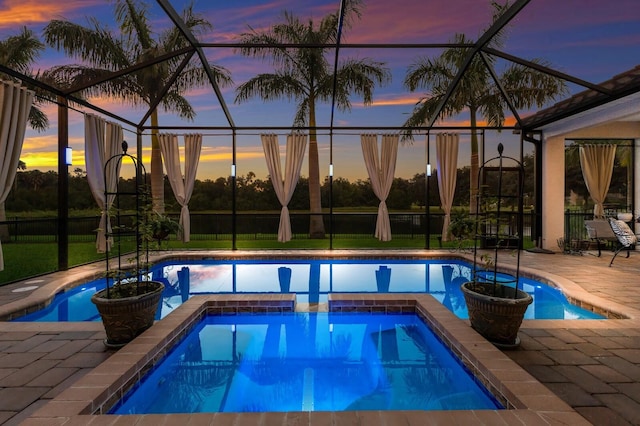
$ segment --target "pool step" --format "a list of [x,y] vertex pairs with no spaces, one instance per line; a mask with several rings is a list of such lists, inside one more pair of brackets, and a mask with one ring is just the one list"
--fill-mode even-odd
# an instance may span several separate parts
[[328,303],[314,303],[296,302],[295,307],[295,312],[328,312]]

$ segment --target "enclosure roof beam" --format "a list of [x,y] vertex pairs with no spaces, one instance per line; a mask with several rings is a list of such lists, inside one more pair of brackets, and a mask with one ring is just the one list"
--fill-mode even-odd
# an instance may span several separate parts
[[191,45],[195,48],[200,60],[227,120],[232,129],[235,125],[231,115],[210,67],[202,49],[190,29],[186,27],[184,22],[173,7],[170,5],[168,0],[157,0],[158,3]]
[[528,4],[530,0],[517,0],[514,4],[507,9],[489,28],[478,40],[475,44],[473,48],[471,48],[453,80],[451,82],[444,95],[440,100],[433,114],[429,119],[426,127],[432,127],[437,118],[450,98],[461,79],[469,67],[475,55],[490,42],[493,37],[503,28]]

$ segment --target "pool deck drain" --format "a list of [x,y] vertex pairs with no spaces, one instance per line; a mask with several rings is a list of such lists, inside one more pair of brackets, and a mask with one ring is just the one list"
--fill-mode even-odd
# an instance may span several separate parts
[[[640,425],[640,396],[637,391],[640,381],[640,296],[635,284],[640,268],[640,253],[632,251],[630,259],[620,259],[612,268],[607,267],[612,253],[603,252],[603,257],[554,255],[524,252],[521,258],[524,272],[558,283],[565,293],[586,304],[609,307],[626,318],[602,321],[566,320],[524,321],[521,330],[522,346],[517,350],[503,352],[579,413],[583,418],[571,417],[570,424],[593,424]],[[47,419],[33,415],[82,376],[101,371],[100,361],[120,354],[105,350],[101,342],[105,333],[99,323],[0,323],[0,419],[0,423],[10,426],[17,425],[84,424],[113,424],[125,425],[144,420],[137,416],[73,416],[73,405],[58,406],[58,414]],[[212,421],[239,424],[336,424],[344,422],[366,424],[425,424],[425,412],[403,412],[393,416],[378,412],[312,413],[297,412],[281,415],[246,413],[235,417],[197,414],[144,416],[151,424],[208,424]],[[446,251],[398,250],[381,252],[377,250],[290,251],[288,250],[242,252],[214,251],[164,252],[162,258],[288,258],[296,257],[379,258],[385,253],[394,258],[445,259],[459,257]],[[43,303],[59,290],[96,277],[104,268],[99,262],[46,276],[46,283],[32,292],[12,293],[13,289],[27,285],[23,282],[0,287],[0,316],[5,318],[16,310]],[[489,413],[431,412],[427,415],[430,422],[446,424],[540,424],[540,417],[521,410],[504,410],[501,420]],[[45,369],[36,375],[35,366]],[[523,393],[535,393],[524,388]]]

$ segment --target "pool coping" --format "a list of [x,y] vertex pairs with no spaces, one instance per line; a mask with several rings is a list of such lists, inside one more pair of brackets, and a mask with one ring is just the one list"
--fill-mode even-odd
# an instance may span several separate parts
[[294,294],[245,295],[210,295],[193,297],[131,342],[35,412],[25,424],[85,424],[94,423],[141,424],[146,421],[156,424],[185,424],[189,421],[199,424],[289,424],[293,422],[313,425],[354,422],[377,424],[424,424],[426,415],[430,421],[451,424],[492,424],[500,422],[507,424],[588,424],[584,418],[507,356],[475,332],[465,321],[458,318],[429,294],[361,294],[331,294],[327,305],[330,312],[376,312],[385,313],[416,312],[463,363],[497,398],[507,408],[500,410],[403,411],[290,412],[268,413],[205,413],[183,414],[113,415],[103,414],[143,375],[170,350],[174,344],[208,314],[233,314],[239,312],[292,312],[296,307]]

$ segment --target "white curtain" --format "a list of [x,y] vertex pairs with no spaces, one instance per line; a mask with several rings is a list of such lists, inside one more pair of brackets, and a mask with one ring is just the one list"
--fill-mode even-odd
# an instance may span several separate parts
[[90,114],[85,114],[85,159],[87,178],[92,194],[101,212],[101,217],[96,242],[96,250],[101,253],[111,248],[112,238],[107,239],[105,235],[111,233],[110,219],[108,214],[116,195],[111,194],[107,197],[104,190],[112,194],[116,191],[121,162],[117,159],[110,161],[107,169],[105,170],[106,162],[112,157],[121,153],[121,146],[123,139],[123,130],[119,124],[108,122],[97,116]]
[[442,241],[448,241],[451,212],[456,185],[457,177],[457,165],[459,141],[459,134],[440,133],[436,137],[436,161],[437,177],[441,206],[445,213],[442,231]]
[[[4,204],[11,189],[14,181],[21,152],[26,128],[26,124],[33,99],[34,93],[15,83],[0,80],[0,205]],[[0,242],[0,271],[4,270],[4,261]]]
[[616,149],[616,145],[610,144],[604,144],[598,145],[595,144],[591,145],[581,145],[579,150],[581,167],[586,186],[592,199],[594,200],[594,217],[600,217],[604,216],[604,202],[608,192],[612,175]]
[[399,137],[398,135],[382,135],[382,150],[380,155],[378,154],[377,139],[377,135],[367,134],[361,135],[361,144],[365,163],[372,186],[374,192],[380,201],[376,224],[375,236],[381,241],[391,241],[391,230],[389,216],[386,204],[386,200],[389,194],[393,181],[395,170]]
[[184,179],[181,172],[180,159],[177,136],[173,134],[158,134],[162,156],[172,190],[177,201],[181,206],[179,238],[184,242],[190,242],[190,216],[188,205],[193,191],[202,145],[202,134],[188,134],[184,135],[185,150],[185,172]]
[[278,199],[282,207],[279,224],[278,237],[278,242],[286,242],[290,240],[292,236],[288,206],[299,178],[307,143],[307,136],[303,134],[293,134],[287,136],[284,181],[282,176],[280,156],[277,135],[271,134],[262,134],[261,138],[267,166],[272,183]]

